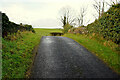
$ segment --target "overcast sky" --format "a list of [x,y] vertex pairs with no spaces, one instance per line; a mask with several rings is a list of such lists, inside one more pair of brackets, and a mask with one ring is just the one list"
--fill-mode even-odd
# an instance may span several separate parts
[[[85,21],[84,25],[87,25],[88,23],[87,24],[88,20],[90,24],[92,22],[96,19],[93,16],[93,14],[97,13],[93,7],[94,1],[95,0],[0,0],[0,11],[3,11],[1,12],[6,13],[10,20],[11,21],[17,23],[30,24],[34,27],[40,27],[38,28],[42,27],[51,28],[55,27],[60,28],[62,25],[59,18],[60,18],[60,14],[59,13],[61,8],[64,7],[68,6],[72,8],[73,9],[74,9],[73,15],[77,16],[79,12],[81,7],[86,7],[87,9],[87,13],[85,17]],[[108,8],[109,7],[105,6],[106,9],[104,10],[108,10]]]

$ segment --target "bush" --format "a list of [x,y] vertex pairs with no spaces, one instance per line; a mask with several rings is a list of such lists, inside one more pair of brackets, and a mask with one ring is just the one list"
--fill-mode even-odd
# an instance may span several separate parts
[[35,30],[31,27],[33,26],[29,25],[25,24],[24,27],[27,29],[25,30],[32,31],[34,34],[35,32]]
[[9,34],[13,34],[18,32],[18,30],[23,31],[31,31],[35,33],[35,32],[31,25],[26,25],[28,24],[24,25],[20,24],[22,25],[20,25],[10,21],[9,20],[8,16],[4,13],[2,13],[2,37],[4,37],[8,35]]
[[66,24],[65,25],[63,31],[63,33],[67,33],[69,29],[70,29],[74,26],[72,26],[68,23]]
[[104,38],[108,40],[112,40],[114,42],[118,44],[120,44],[120,4],[116,4],[118,5],[113,5],[108,11],[104,13],[102,17],[97,20],[95,20],[95,22],[88,25],[87,28],[89,31],[89,33],[96,33],[103,36]]

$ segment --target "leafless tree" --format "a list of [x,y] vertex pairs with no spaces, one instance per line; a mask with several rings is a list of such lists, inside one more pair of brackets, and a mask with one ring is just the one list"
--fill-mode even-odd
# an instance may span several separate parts
[[[94,0],[95,4],[93,4],[93,6],[97,12],[99,17],[99,18],[103,15],[105,7],[105,0],[99,0],[98,2],[95,0]],[[95,16],[95,15],[94,14],[94,16]]]
[[62,23],[64,28],[65,24],[69,23],[68,24],[72,25],[75,20],[74,15],[73,17],[74,13],[73,15],[73,9],[69,7],[63,7],[62,9],[61,7],[60,13],[61,17],[60,15],[60,20]]
[[81,7],[80,12],[77,18],[78,24],[79,26],[83,26],[84,20],[84,18],[86,15],[87,8],[85,7]]
[[96,0],[94,0],[95,4],[93,4],[93,5],[95,9],[98,13],[98,14],[100,18],[100,12],[101,4],[100,0],[98,3]]
[[102,8],[101,17],[103,15],[105,7],[105,0],[103,0],[102,4]]

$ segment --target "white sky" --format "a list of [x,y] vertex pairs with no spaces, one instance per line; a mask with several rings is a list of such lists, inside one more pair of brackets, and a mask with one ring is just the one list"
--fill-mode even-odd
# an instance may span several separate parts
[[[81,7],[87,7],[87,13],[85,17],[85,21],[86,23],[89,19],[90,21],[89,23],[93,22],[96,19],[93,16],[93,14],[97,13],[93,7],[94,0],[0,0],[0,11],[3,11],[1,12],[6,13],[10,20],[11,21],[15,22],[16,23],[30,24],[34,27],[51,28],[60,28],[62,25],[59,18],[60,18],[60,14],[59,13],[60,9],[64,7],[69,6],[73,9],[76,10],[72,13],[76,16],[77,16],[79,12]],[[106,10],[108,10],[108,8],[106,5]],[[87,25],[85,22],[84,25]]]

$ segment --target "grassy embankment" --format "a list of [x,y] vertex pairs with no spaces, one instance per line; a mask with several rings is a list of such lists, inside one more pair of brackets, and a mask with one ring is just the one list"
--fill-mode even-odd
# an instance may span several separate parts
[[64,36],[71,38],[75,40],[85,47],[90,51],[100,58],[102,60],[110,67],[115,71],[120,74],[120,4],[116,4],[116,5],[111,6],[109,10],[103,14],[100,18],[96,20],[92,23],[86,26],[84,26],[88,32],[88,33],[85,34],[87,35],[82,35],[68,34],[64,35]]
[[33,60],[35,53],[33,55],[33,51],[34,47],[38,45],[42,36],[48,36],[50,32],[59,32],[62,30],[54,29],[35,29],[36,33],[28,32],[29,31],[23,32],[16,33],[18,34],[15,36],[10,37],[12,38],[12,41],[8,40],[2,39],[2,46],[3,44],[2,53],[2,77],[5,78],[23,78],[28,77],[29,73],[26,73],[30,67],[33,61]]
[[90,35],[89,36],[83,35],[77,34],[79,35],[71,34],[66,34],[63,36],[68,37],[76,41],[82,45],[86,48],[103,61],[111,68],[116,72],[120,74],[120,58],[119,60],[120,56],[120,55],[118,51],[116,51],[116,49],[118,46],[118,45],[112,42],[108,41],[107,41],[101,37],[99,36],[100,37],[96,36],[98,37]]

